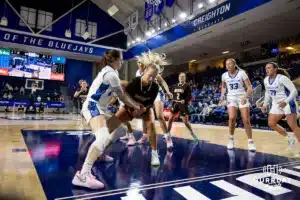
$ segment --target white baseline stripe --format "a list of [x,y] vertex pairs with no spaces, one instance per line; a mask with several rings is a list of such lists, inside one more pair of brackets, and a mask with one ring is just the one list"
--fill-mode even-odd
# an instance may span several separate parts
[[214,181],[210,183],[212,184],[236,196],[231,197],[221,200],[236,200],[240,199],[247,200],[264,200],[264,199],[257,196],[251,193],[236,186],[230,183],[223,180],[218,180],[220,181]]
[[[285,173],[299,177],[300,177],[300,172],[294,171],[295,170],[285,169],[280,170]],[[300,167],[300,166],[296,166],[299,167]]]
[[185,198],[185,199],[190,200],[211,200],[205,196],[190,186],[184,186],[182,187],[174,188],[174,190]]
[[293,168],[297,169],[300,169],[300,166],[296,166]]
[[[213,179],[226,177],[236,175],[241,175],[255,172],[259,171],[263,169],[263,167],[256,167],[258,168],[254,168],[232,172],[223,173],[205,176],[179,180],[164,182],[154,184],[144,185],[140,187],[136,187],[141,191],[153,189],[177,185],[181,185],[189,183],[198,182]],[[134,188],[123,188],[121,189],[111,190],[93,193],[86,194],[75,196],[64,197],[60,198],[56,198],[56,200],[71,199],[75,198],[76,197],[85,197],[79,199],[85,200],[92,199],[101,197],[112,196],[121,194],[126,193],[126,191]],[[283,166],[287,166],[295,164],[299,164],[300,160],[295,162],[291,162],[278,164],[278,165]],[[97,195],[98,196],[93,196],[93,195]]]
[[121,200],[146,200],[143,196],[142,194],[137,194],[135,195],[129,196],[121,197]]

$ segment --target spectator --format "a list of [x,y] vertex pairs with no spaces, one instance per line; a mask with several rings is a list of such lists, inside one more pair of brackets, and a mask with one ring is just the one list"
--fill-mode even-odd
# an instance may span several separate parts
[[49,93],[47,93],[47,97],[46,98],[49,103],[51,101],[51,97]]
[[12,100],[13,98],[12,94],[10,93],[12,92],[10,92],[7,97],[9,99],[7,100]]
[[74,103],[76,110],[77,108],[77,113],[79,113],[82,107],[82,105],[86,99],[87,95],[89,90],[87,82],[84,80],[80,80],[79,83],[80,86],[76,91],[74,95]]
[[25,95],[25,89],[22,85],[20,89],[20,94],[23,95]]

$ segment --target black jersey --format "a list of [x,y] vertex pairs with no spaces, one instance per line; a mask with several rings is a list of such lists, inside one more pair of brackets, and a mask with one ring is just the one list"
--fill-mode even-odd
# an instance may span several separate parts
[[159,89],[159,87],[157,83],[156,82],[152,82],[151,86],[142,86],[142,89],[141,86],[141,77],[136,77],[130,82],[126,89],[126,91],[136,102],[141,103],[144,107],[148,108],[152,107],[157,96]]
[[187,102],[191,100],[191,87],[186,83],[182,85],[178,84],[173,88],[173,100],[178,101],[185,100],[185,103],[189,103]]

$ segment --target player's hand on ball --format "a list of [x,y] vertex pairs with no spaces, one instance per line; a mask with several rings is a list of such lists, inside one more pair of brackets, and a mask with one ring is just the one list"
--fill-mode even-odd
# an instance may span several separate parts
[[146,108],[142,105],[140,103],[140,108],[139,109],[135,109],[133,113],[133,116],[136,118],[141,116],[146,110]]
[[173,99],[173,94],[169,92],[168,94],[167,94],[170,99]]

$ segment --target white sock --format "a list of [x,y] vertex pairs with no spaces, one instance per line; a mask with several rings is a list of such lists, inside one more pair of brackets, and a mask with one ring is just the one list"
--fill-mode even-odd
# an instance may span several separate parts
[[158,154],[157,150],[152,150],[152,153]]
[[291,137],[295,136],[294,133],[288,132],[287,135],[287,137]]
[[96,139],[92,144],[89,149],[88,153],[83,165],[81,172],[81,174],[90,173],[91,173],[91,169],[95,162],[104,152],[105,148],[111,143],[109,131],[107,127],[103,127],[94,132]]
[[91,174],[91,170],[95,162],[99,156],[101,156],[100,150],[99,150],[97,146],[96,141],[94,141],[90,147],[86,158],[82,167],[81,172],[82,176],[84,174]]
[[229,139],[233,139],[232,140],[235,138],[231,135],[230,134]]
[[252,139],[248,139],[248,143],[253,142],[253,140]]

